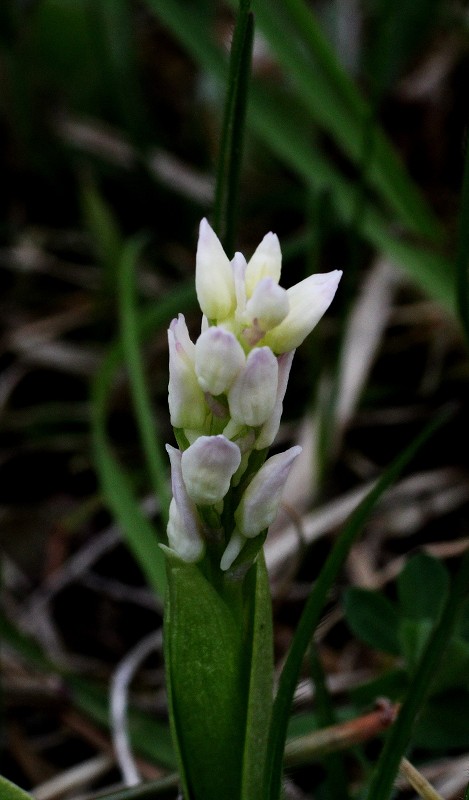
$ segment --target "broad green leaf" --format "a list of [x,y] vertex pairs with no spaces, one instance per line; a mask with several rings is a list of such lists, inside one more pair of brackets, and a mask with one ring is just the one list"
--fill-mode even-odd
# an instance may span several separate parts
[[356,587],[352,587],[346,591],[344,598],[344,609],[347,622],[354,634],[361,640],[373,648],[395,655],[399,655],[400,649],[398,637],[399,616],[395,607],[381,592],[368,590]]
[[469,549],[465,554],[451,584],[451,588],[439,619],[432,631],[423,651],[396,721],[389,731],[365,796],[367,800],[388,800],[392,793],[400,762],[409,744],[416,719],[428,695],[441,661],[442,656],[451,638],[461,612],[469,581]]
[[411,619],[437,619],[447,595],[449,584],[449,575],[443,564],[438,560],[426,554],[422,553],[411,558],[407,563],[397,579],[397,588],[400,611],[402,615]]
[[247,711],[245,727],[245,742],[243,762],[243,778],[241,796],[242,800],[255,800],[262,797],[262,785],[267,747],[267,742],[273,699],[273,651],[272,608],[268,577],[263,554],[262,552],[246,577],[245,601],[251,608],[250,618],[246,633],[246,643],[251,643],[251,653],[245,652],[245,663],[249,668],[247,696]]
[[416,747],[446,751],[450,748],[469,748],[469,726],[468,721],[469,695],[468,691],[455,690],[438,696],[432,697],[418,718],[413,736],[413,741]]
[[[433,681],[431,690],[433,694],[455,687],[465,687],[469,689],[469,643],[458,636],[454,636],[447,644],[441,662],[440,668]],[[431,620],[417,620],[403,619],[400,624],[399,636],[407,666],[410,674],[414,673],[422,653],[431,633],[432,625]]]
[[4,777],[0,775],[0,794],[1,800],[33,800],[32,796],[16,785],[12,783]]
[[172,729],[180,761],[180,773],[187,800],[239,800],[241,780],[246,696],[242,673],[242,630],[233,615],[231,608],[203,575],[198,566],[183,562],[175,553],[165,548],[168,570],[168,588],[165,610],[165,657]]
[[373,704],[378,697],[385,697],[391,700],[397,700],[401,698],[408,684],[407,672],[402,668],[387,670],[388,671],[376,678],[351,690],[350,695],[355,703],[363,707]]

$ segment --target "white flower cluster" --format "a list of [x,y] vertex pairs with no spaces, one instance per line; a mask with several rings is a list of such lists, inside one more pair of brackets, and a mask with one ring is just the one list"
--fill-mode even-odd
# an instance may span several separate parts
[[196,261],[196,292],[203,315],[202,332],[194,344],[191,340],[183,315],[172,321],[168,332],[169,350],[169,405],[171,420],[181,450],[167,445],[171,466],[173,498],[171,503],[168,530],[169,545],[187,562],[196,562],[203,557],[206,544],[207,506],[213,519],[220,519],[227,496],[248,479],[234,509],[234,526],[221,558],[221,570],[229,569],[247,541],[265,531],[275,518],[289,470],[301,447],[294,447],[270,458],[252,476],[249,471],[250,456],[271,446],[279,429],[284,397],[294,353],[328,308],[334,296],[342,273],[338,271],[313,275],[287,290],[280,287],[281,251],[277,236],[271,232],[266,235],[248,263],[240,252],[230,262],[218,238],[205,219],[201,221]]

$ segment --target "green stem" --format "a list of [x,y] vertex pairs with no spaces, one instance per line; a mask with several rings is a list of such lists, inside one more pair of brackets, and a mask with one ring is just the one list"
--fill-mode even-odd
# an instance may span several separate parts
[[239,187],[248,90],[250,76],[254,21],[250,8],[250,0],[240,0],[239,10],[232,43],[227,94],[217,172],[217,177],[213,218],[214,228],[218,234],[229,256],[233,255],[234,245]]

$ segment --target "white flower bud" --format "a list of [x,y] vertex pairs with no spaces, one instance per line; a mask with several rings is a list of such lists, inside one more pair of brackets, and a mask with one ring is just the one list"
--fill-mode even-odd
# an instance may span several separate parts
[[228,400],[231,418],[236,422],[254,427],[261,425],[266,421],[274,409],[278,383],[278,366],[276,357],[268,347],[262,347],[253,349],[248,355],[244,369],[240,371],[234,383],[228,393]]
[[314,274],[287,290],[290,309],[288,314],[280,324],[268,332],[265,337],[265,342],[276,353],[284,353],[296,348],[300,345],[316,325],[331,303],[335,295],[342,272],[337,270],[326,274]]
[[278,360],[278,385],[275,405],[271,415],[266,421],[262,427],[255,444],[255,449],[260,450],[271,446],[278,432],[283,411],[283,401],[287,388],[290,371],[294,356],[295,350],[279,355]]
[[263,239],[257,248],[247,265],[245,278],[247,295],[249,299],[252,295],[256,286],[263,278],[268,277],[272,278],[274,282],[278,283],[280,277],[282,256],[279,241],[276,234],[269,232]]
[[248,324],[253,326],[254,330],[254,337],[258,336],[257,341],[270,329],[280,324],[287,315],[289,310],[289,303],[286,289],[281,288],[272,278],[268,277],[262,279],[256,286],[252,295],[247,303],[244,317]]
[[186,562],[191,563],[197,562],[202,558],[205,547],[204,542],[200,536],[192,538],[188,535],[185,528],[174,497],[169,505],[169,516],[167,528],[167,533],[169,546]]
[[173,320],[168,331],[169,357],[169,373],[168,400],[171,419],[171,424],[176,428],[202,429],[204,424],[207,413],[207,409],[204,398],[204,394],[198,383],[194,366],[195,347],[190,339],[184,317],[181,313],[177,319]]
[[181,463],[182,469],[182,474],[187,492],[194,502],[198,505],[214,505],[223,499],[229,490],[231,478],[238,468],[241,460],[241,454],[238,446],[222,435],[216,436],[200,436],[182,455]]
[[230,262],[223,249],[222,245],[206,219],[202,219],[200,226],[196,260],[196,291],[199,304],[202,311],[208,319],[220,321],[229,316],[235,307],[236,301],[233,274]]
[[220,327],[213,326],[200,335],[195,346],[195,370],[199,384],[203,390],[214,395],[225,393],[234,381],[238,373],[245,363],[245,354],[240,344],[234,335]]
[[220,567],[223,572],[229,569],[241,551],[246,541],[245,537],[241,536],[239,532],[236,529],[231,536],[227,546],[221,558]]
[[185,561],[196,561],[202,556],[204,549],[204,542],[200,534],[197,510],[186,489],[182,473],[182,455],[180,451],[169,445],[165,445],[170,459],[173,499],[170,504],[168,528],[167,530],[169,543]]
[[239,531],[243,536],[250,538],[256,536],[269,527],[277,515],[283,489],[293,462],[302,450],[301,446],[295,446],[285,452],[269,458],[254,477],[248,486],[235,513],[236,524]]

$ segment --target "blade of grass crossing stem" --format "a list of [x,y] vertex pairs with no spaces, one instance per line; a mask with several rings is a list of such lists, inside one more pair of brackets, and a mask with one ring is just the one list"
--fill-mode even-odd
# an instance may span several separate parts
[[138,310],[136,276],[136,267],[143,244],[142,240],[137,238],[129,241],[125,246],[118,263],[119,291],[119,311],[122,341],[134,407],[141,440],[154,490],[160,502],[163,520],[167,523],[170,498],[167,481],[167,460],[163,457],[161,443],[155,418],[152,409],[148,388],[146,382],[138,332]]
[[[108,403],[116,373],[124,360],[124,352],[122,344],[119,340],[109,351],[95,379],[92,391],[92,433],[96,466],[107,504],[121,527],[125,540],[158,597],[162,600],[166,583],[166,574],[161,552],[157,545],[155,531],[141,510],[128,475],[117,459],[109,442],[106,426]],[[140,341],[144,341],[167,324],[179,311],[188,309],[197,305],[195,292],[192,283],[182,287],[160,301],[158,305],[142,311],[139,316],[138,325],[138,333]]]
[[241,167],[248,90],[250,74],[254,25],[253,15],[250,11],[250,0],[240,0],[238,15],[234,32],[231,51],[228,86],[217,172],[214,215],[214,226],[230,258],[233,254],[234,247],[239,187],[239,178]]
[[450,592],[439,619],[422,654],[414,677],[410,685],[397,719],[387,737],[366,796],[366,800],[387,800],[391,795],[401,759],[409,743],[414,722],[427,694],[446,646],[453,632],[460,610],[469,590],[469,548],[463,557],[460,567],[452,582]]
[[[356,205],[354,188],[317,147],[312,147],[306,132],[310,125],[310,117],[293,103],[290,96],[254,82],[250,88],[250,99],[247,115],[248,122],[254,132],[282,162],[313,186],[317,190],[324,190],[328,192],[336,212],[340,219],[348,223],[353,219]],[[454,313],[454,291],[448,279],[451,269],[451,263],[439,254],[422,248],[389,231],[389,225],[384,216],[375,206],[368,203],[361,228],[362,235],[378,250],[391,258],[419,285],[447,309]],[[176,0],[146,0],[146,4],[159,18],[182,44],[202,68],[210,72],[221,82],[226,81],[227,65],[220,50],[213,42],[202,25],[193,17],[188,18],[183,6]]]
[[131,480],[123,468],[121,468],[114,456],[106,431],[106,403],[110,374],[114,372],[114,359],[108,359],[100,370],[94,383],[92,396],[93,404],[93,424],[92,428],[95,462],[106,501],[114,516],[119,524],[127,545],[144,573],[149,584],[159,598],[163,600],[166,584],[166,573],[163,555],[158,545],[156,530],[143,512],[135,496]]
[[[312,643],[310,650],[310,670],[315,689],[315,705],[319,727],[324,728],[334,725],[338,721],[335,714],[332,699],[327,686],[325,674],[316,645]],[[349,796],[343,758],[341,753],[332,753],[323,757],[324,766],[326,771],[325,792],[329,800],[348,800]]]
[[457,307],[466,338],[469,346],[469,148],[466,144],[464,173],[462,189],[458,245],[456,261],[456,297]]
[[270,730],[268,755],[266,762],[269,766],[265,779],[266,794],[264,800],[279,800],[282,772],[283,754],[291,705],[304,655],[319,621],[329,591],[339,573],[351,547],[361,532],[363,526],[372,510],[386,489],[390,487],[404,468],[420,448],[429,438],[449,417],[449,412],[445,411],[432,421],[389,466],[351,516],[335,544],[309,596],[299,622],[280,677]]

